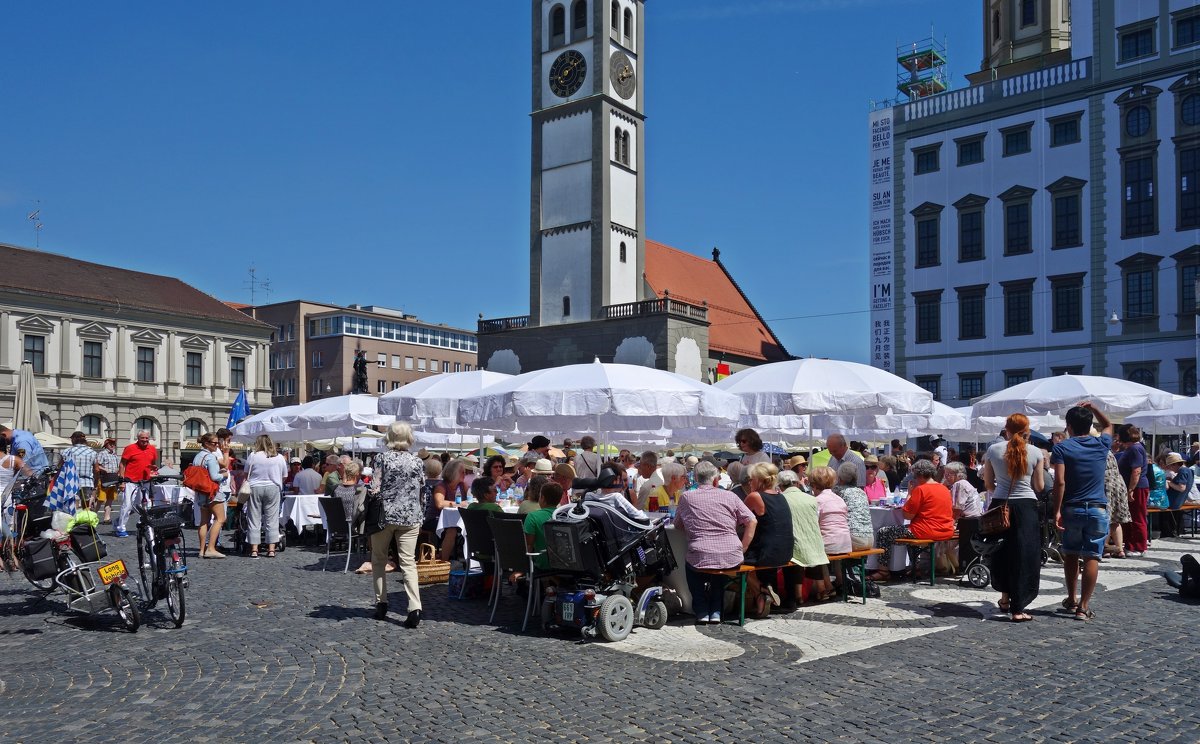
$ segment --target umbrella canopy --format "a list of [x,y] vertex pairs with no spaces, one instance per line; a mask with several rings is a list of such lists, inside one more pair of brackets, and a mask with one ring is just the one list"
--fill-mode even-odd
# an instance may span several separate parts
[[510,378],[489,387],[482,394],[460,400],[458,416],[460,424],[492,428],[518,426],[524,431],[635,431],[730,425],[738,418],[739,402],[736,397],[684,376],[643,366],[595,362],[538,370]]
[[394,416],[379,413],[377,397],[370,395],[352,394],[321,399],[303,404],[280,416],[281,421],[295,431],[311,430],[336,431],[340,434],[350,436],[358,432],[363,426],[387,425],[396,421]]
[[64,449],[72,446],[71,440],[63,438],[47,432],[39,432],[33,436],[45,449]]
[[737,395],[742,401],[742,425],[781,430],[801,430],[803,425],[791,425],[774,417],[793,417],[810,414],[924,414],[932,410],[932,393],[882,369],[852,362],[807,358],[774,363],[746,369],[718,382],[712,387]]
[[484,370],[440,374],[412,382],[379,398],[379,413],[392,415],[401,420],[412,422],[414,426],[426,431],[455,431],[463,428],[458,422],[458,403],[464,398],[480,395],[486,388],[513,376]]
[[1156,411],[1140,412],[1126,417],[1125,422],[1134,425],[1151,434],[1175,434],[1180,432],[1200,429],[1200,396],[1176,398],[1168,409]]
[[993,416],[1005,417],[1014,413],[1022,413],[1027,415],[1050,414],[1061,415],[1081,401],[1091,401],[1109,416],[1121,416],[1142,411],[1168,409],[1172,404],[1174,396],[1161,390],[1125,380],[1107,377],[1067,374],[1034,380],[1013,386],[984,397],[973,404],[972,411],[974,417]]
[[842,415],[838,414],[813,416],[811,422],[814,428],[826,431],[840,431],[852,434],[897,434],[913,432],[938,433],[949,430],[964,430],[969,428],[970,420],[966,412],[958,410],[934,400],[931,411],[927,414],[903,414],[891,412],[873,415]]
[[13,429],[22,429],[36,434],[42,431],[41,414],[36,392],[32,363],[27,361],[22,363],[18,373],[16,392],[15,411],[13,425]]

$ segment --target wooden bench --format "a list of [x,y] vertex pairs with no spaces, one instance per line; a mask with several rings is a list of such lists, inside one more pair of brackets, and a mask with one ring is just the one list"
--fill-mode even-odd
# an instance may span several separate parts
[[745,627],[745,599],[748,574],[759,570],[777,570],[787,566],[760,566],[743,564],[735,569],[694,569],[697,573],[724,576],[730,578],[735,578],[739,580],[738,604],[739,612],[739,627]]
[[[1152,531],[1153,523],[1153,515],[1169,512],[1173,510],[1157,507],[1149,507],[1147,510],[1147,527],[1148,531]],[[1184,512],[1200,510],[1200,503],[1192,503],[1184,503],[1178,511]],[[1191,537],[1196,538],[1196,523],[1197,519],[1193,518],[1191,526]]]
[[926,551],[930,552],[930,585],[934,587],[936,580],[936,549],[940,544],[953,542],[957,543],[960,536],[956,533],[950,537],[940,540],[909,538],[900,538],[895,541],[896,544],[905,546],[908,552],[912,575],[913,583],[917,582],[916,570],[917,566],[917,561],[921,553]]
[[840,590],[842,601],[849,602],[848,583],[848,562],[857,560],[862,590],[862,601],[865,606],[867,602],[867,593],[866,562],[869,557],[884,554],[884,549],[872,548],[840,554],[826,554],[830,563],[841,562],[839,572]]

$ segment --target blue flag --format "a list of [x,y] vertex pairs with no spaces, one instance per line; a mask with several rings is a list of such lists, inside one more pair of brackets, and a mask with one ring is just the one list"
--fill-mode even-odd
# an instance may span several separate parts
[[242,387],[230,411],[226,427],[230,429],[242,420],[249,416],[250,412],[246,396],[246,392],[244,387]]

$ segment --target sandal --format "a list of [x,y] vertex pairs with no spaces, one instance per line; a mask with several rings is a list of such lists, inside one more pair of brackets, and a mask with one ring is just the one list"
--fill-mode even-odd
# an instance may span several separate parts
[[875,571],[867,576],[870,581],[879,582],[886,582],[890,581],[890,572]]
[[1029,622],[1035,619],[1030,615],[1023,612],[1013,613],[1010,618],[1012,623],[1018,623]]
[[256,551],[249,554],[249,558],[254,559],[259,559],[260,557],[260,553]]
[[1078,603],[1068,598],[1064,598],[1061,604],[1061,611],[1069,613],[1074,613],[1078,607]]
[[1078,621],[1089,621],[1095,618],[1095,612],[1089,608],[1089,609],[1076,608],[1074,616],[1074,619]]
[[267,558],[275,558],[276,556],[276,551],[274,550],[268,550],[266,554]]
[[997,601],[997,606],[1000,612],[1004,613],[1008,613],[1010,611],[1011,603],[1010,601]]

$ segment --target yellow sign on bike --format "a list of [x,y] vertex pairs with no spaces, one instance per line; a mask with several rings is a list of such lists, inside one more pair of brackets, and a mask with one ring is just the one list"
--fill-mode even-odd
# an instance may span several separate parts
[[108,585],[129,575],[123,560],[118,560],[100,567],[98,570],[99,575],[103,584]]

